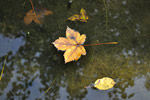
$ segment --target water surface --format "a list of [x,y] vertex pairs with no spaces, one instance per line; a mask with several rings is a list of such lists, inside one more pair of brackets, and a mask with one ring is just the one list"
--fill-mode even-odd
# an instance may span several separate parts
[[[70,8],[67,8],[68,2],[67,0],[33,0],[34,7],[43,7],[51,10],[54,14],[45,17],[42,25],[39,25],[33,22],[28,25],[24,25],[23,19],[25,15],[31,8],[29,0],[9,1],[11,0],[1,0],[0,5],[0,72],[6,56],[7,56],[7,61],[5,67],[3,76],[0,82],[0,100],[38,100],[36,99],[44,100],[142,100],[149,100],[150,88],[150,45],[150,28],[149,30],[150,24],[150,1],[146,0],[106,0],[106,7],[104,4],[104,0],[74,0]],[[67,26],[78,31],[82,34],[86,34],[87,38],[85,44],[89,44],[109,42],[118,42],[118,45],[106,45],[86,47],[87,56],[83,56],[77,61],[65,64],[63,56],[63,52],[57,50],[51,43],[60,37],[65,37],[65,33]],[[116,81],[116,85],[111,89],[105,91],[101,91],[93,88],[83,88],[95,82],[95,80],[104,77],[111,77]],[[88,22],[86,23],[66,21],[67,18],[75,14],[79,14],[81,8],[85,9],[89,18]],[[45,95],[44,93],[48,88],[49,90]]]

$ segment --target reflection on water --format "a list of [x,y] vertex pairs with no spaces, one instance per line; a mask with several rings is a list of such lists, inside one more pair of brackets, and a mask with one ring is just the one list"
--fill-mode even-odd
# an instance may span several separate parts
[[[134,83],[135,83],[134,87],[131,88],[131,87],[126,88],[126,93],[129,94],[133,94],[134,98],[137,100],[142,100],[144,98],[146,100],[150,99],[149,98],[150,91],[147,91],[148,87],[147,89],[145,88],[144,88],[147,83],[145,83],[147,79],[144,78],[146,77],[142,77],[140,78],[135,78],[134,81],[135,79]],[[149,81],[148,85],[150,83]]]
[[[146,0],[129,0],[131,1],[121,0],[116,1],[106,0],[108,13],[108,24],[106,27],[106,12],[103,0],[94,0],[96,1],[88,0],[76,0],[72,2],[71,9],[67,9],[67,2],[61,0],[37,1],[32,1],[36,5],[41,5],[51,10],[54,14],[45,18],[44,24],[40,25],[33,23],[27,26],[22,22],[25,14],[31,7],[29,2],[21,0],[19,1],[11,1],[6,0],[0,3],[0,11],[2,12],[0,16],[0,69],[1,71],[4,60],[4,56],[8,56],[2,80],[0,82],[0,96],[1,100],[13,99],[18,100],[34,100],[38,99],[43,100],[105,100],[123,100],[121,99],[130,100],[147,100],[150,89],[149,82],[150,84],[150,60],[149,62],[150,57],[149,24],[150,19],[149,6],[150,2]],[[67,26],[78,31],[82,34],[86,34],[87,38],[85,44],[92,44],[102,42],[108,42],[115,41],[119,43],[118,45],[103,45],[99,46],[85,47],[87,51],[87,55],[82,57],[78,61],[64,64],[63,52],[57,50],[51,43],[59,37],[64,37],[66,28]],[[85,89],[84,87],[95,82],[95,80],[104,77],[112,77],[116,82],[115,87],[109,90],[102,91],[92,88]],[[81,7],[85,9],[89,18],[87,23],[74,22],[64,21],[70,16],[80,11]],[[46,92],[47,88],[50,91]],[[6,6],[9,9],[5,9]]]
[[22,37],[14,39],[9,38],[5,37],[1,34],[0,35],[0,57],[7,55],[8,52],[12,52],[13,54],[17,54],[16,53],[18,50],[20,46],[24,45],[24,42]]

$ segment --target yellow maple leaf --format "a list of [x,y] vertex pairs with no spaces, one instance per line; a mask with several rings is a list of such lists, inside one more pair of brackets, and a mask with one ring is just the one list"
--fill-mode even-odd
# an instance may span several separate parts
[[38,24],[42,24],[42,20],[44,17],[45,16],[52,14],[52,12],[50,10],[46,9],[42,8],[44,9],[38,9],[34,10],[32,9],[27,12],[25,17],[24,18],[24,23],[28,25],[29,24],[33,21]]
[[115,84],[114,80],[108,77],[105,77],[101,79],[97,79],[95,82],[95,83],[94,87],[99,89],[100,90],[106,90],[112,88]]
[[79,20],[79,21],[83,22],[87,22],[88,18],[87,14],[86,16],[86,11],[82,8],[80,11],[80,15],[77,14],[72,16],[68,18],[68,20],[75,21]]
[[65,63],[75,60],[78,60],[81,56],[82,55],[86,55],[86,51],[84,47],[85,46],[82,46],[85,41],[86,37],[86,35],[84,34],[80,35],[80,33],[71,29],[72,28],[67,27],[66,32],[66,38],[62,37],[59,37],[59,39],[55,40],[53,43],[55,47],[59,50],[65,51],[64,55],[65,61]]

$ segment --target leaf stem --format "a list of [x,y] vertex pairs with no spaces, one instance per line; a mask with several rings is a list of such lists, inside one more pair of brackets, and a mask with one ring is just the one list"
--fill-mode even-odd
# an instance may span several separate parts
[[34,4],[33,6],[32,0],[30,0],[31,5],[34,12]]
[[106,44],[119,44],[116,42],[109,42],[107,43],[101,43],[93,44],[81,45],[84,46],[93,46]]

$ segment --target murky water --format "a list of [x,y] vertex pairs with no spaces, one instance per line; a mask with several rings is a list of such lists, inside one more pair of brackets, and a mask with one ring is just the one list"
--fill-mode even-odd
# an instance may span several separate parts
[[[0,100],[38,100],[36,99],[45,100],[124,100],[150,100],[150,55],[150,15],[150,0],[106,0],[106,7],[104,4],[104,0],[74,0],[70,8],[67,8],[68,0],[33,0],[34,7],[43,7],[51,10],[54,14],[45,17],[42,25],[39,25],[33,22],[28,25],[24,25],[23,19],[26,13],[32,8],[30,4],[29,0],[0,0],[0,73],[6,56],[7,58],[2,80],[0,82]],[[78,31],[82,34],[86,34],[87,38],[85,44],[89,44],[109,42],[117,42],[120,44],[114,45],[105,45],[85,47],[87,54],[83,56],[77,61],[65,64],[63,56],[63,52],[57,50],[51,43],[60,37],[65,37],[65,33],[67,26]],[[95,82],[96,79],[102,78],[103,77],[111,77],[116,81],[116,85],[111,89],[105,91],[101,91],[93,88],[83,88]],[[89,18],[88,22],[86,23],[66,21],[67,18],[75,14],[79,14],[81,8],[85,9]]]

